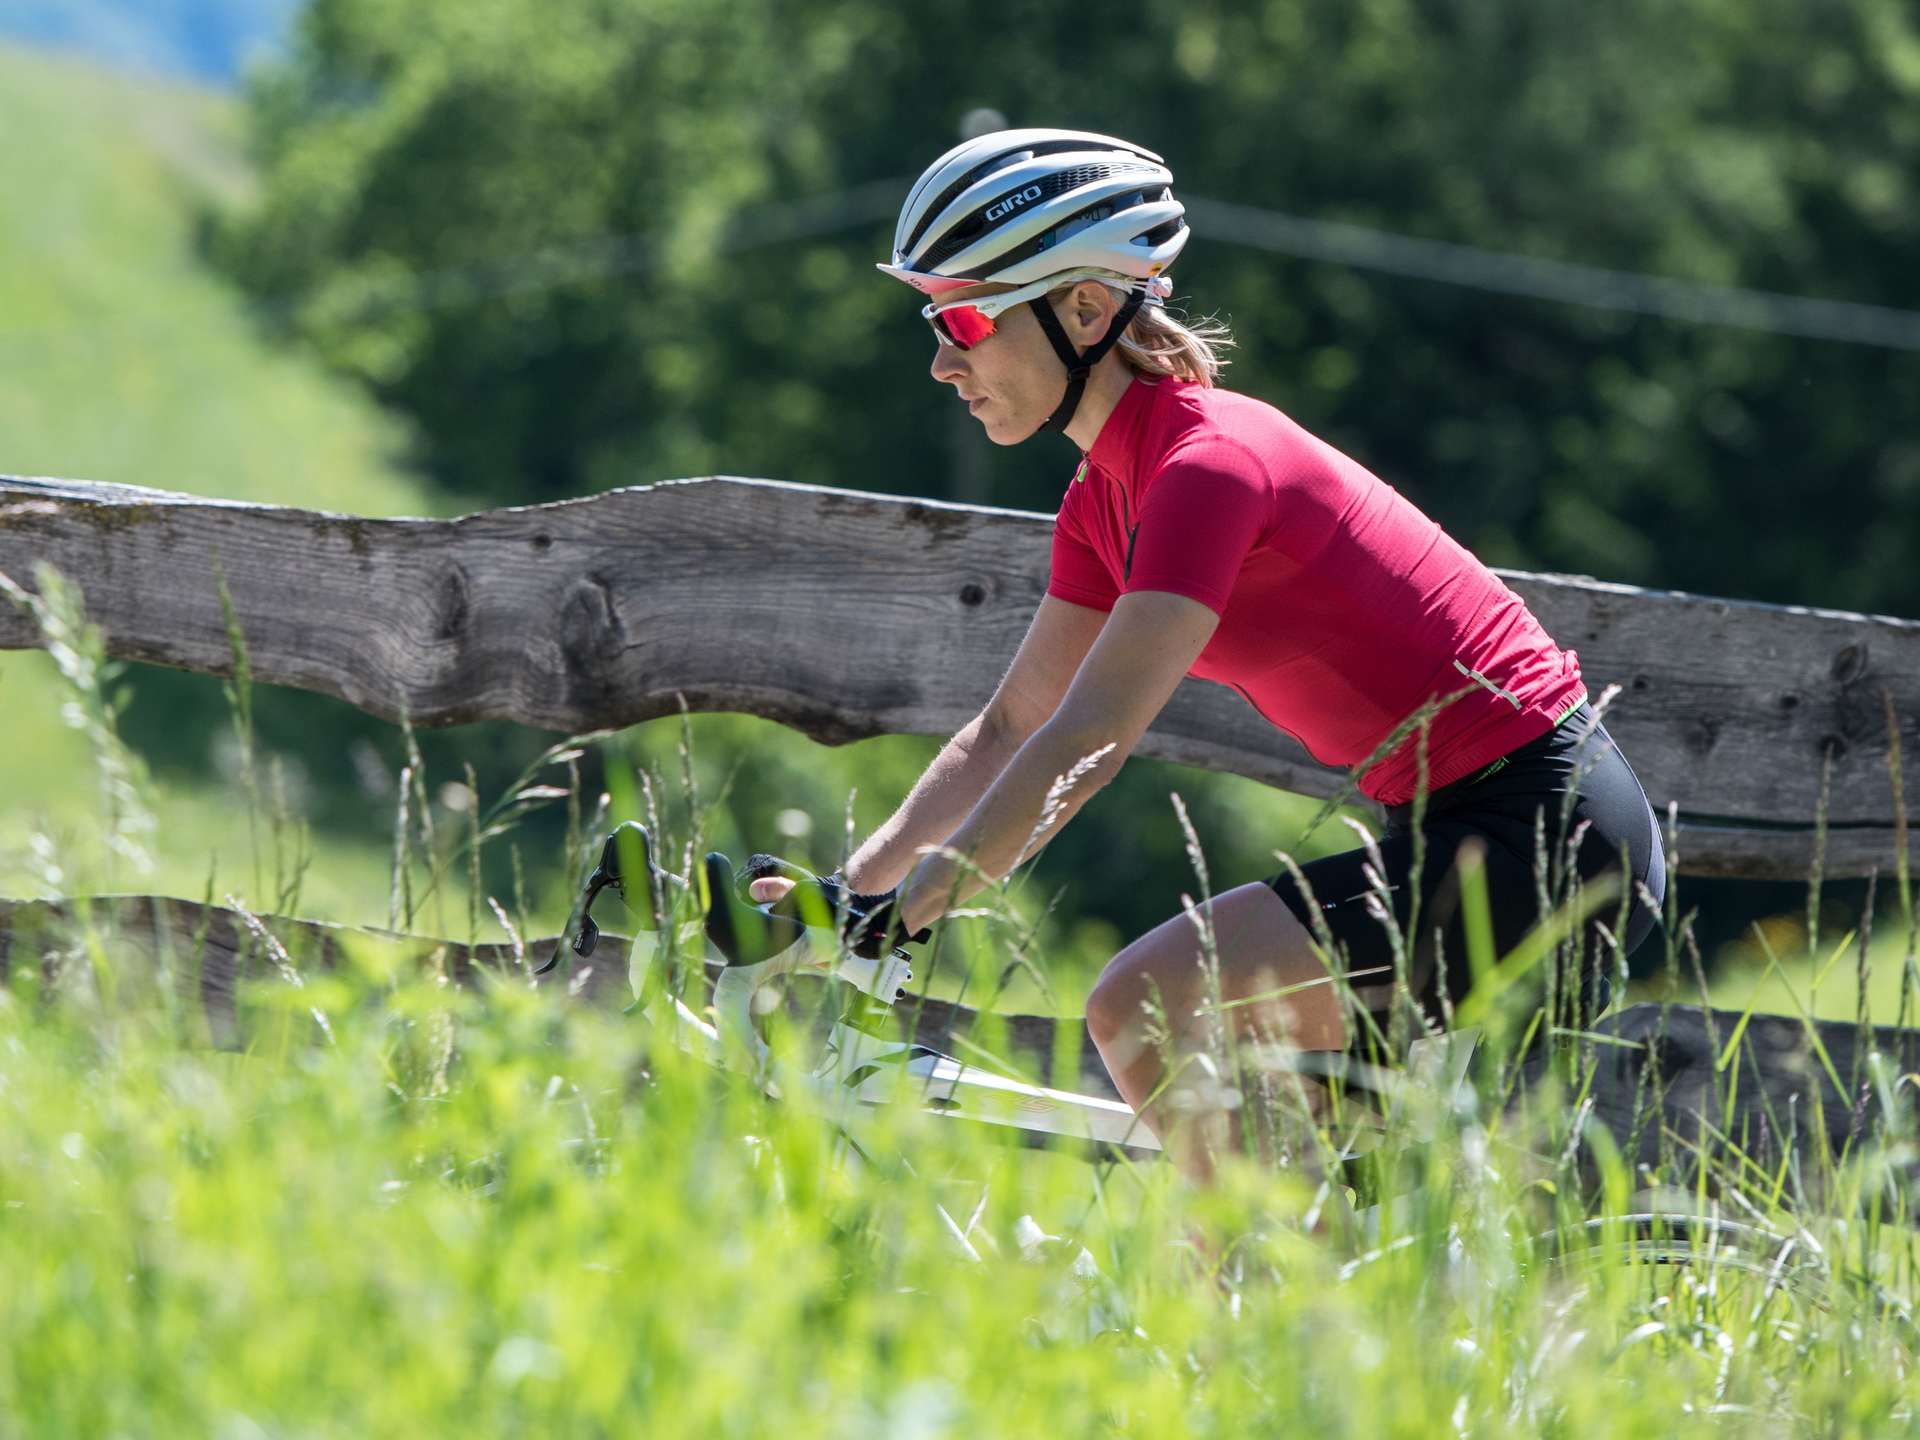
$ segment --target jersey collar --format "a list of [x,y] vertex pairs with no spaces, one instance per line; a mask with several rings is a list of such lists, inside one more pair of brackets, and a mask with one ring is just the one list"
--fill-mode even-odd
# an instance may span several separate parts
[[1136,375],[1103,425],[1086,460],[1090,467],[1118,480],[1130,490],[1137,484],[1137,463],[1142,441],[1158,387],[1147,383]]

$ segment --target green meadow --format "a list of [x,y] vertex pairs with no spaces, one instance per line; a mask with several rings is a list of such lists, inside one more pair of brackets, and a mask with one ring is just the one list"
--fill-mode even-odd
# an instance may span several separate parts
[[[0,228],[0,471],[130,484],[218,497],[376,515],[453,513],[460,507],[408,477],[405,431],[346,386],[266,344],[231,293],[195,258],[194,225],[200,204],[242,193],[248,180],[233,104],[189,87],[101,70],[73,60],[0,45],[0,136],[6,137],[10,221]],[[190,781],[161,784],[152,800],[166,842],[145,875],[87,873],[90,768],[84,736],[61,721],[54,665],[39,652],[0,653],[6,743],[0,750],[0,895],[31,896],[92,885],[196,895],[251,883],[254,863],[243,826],[235,828],[237,787]],[[382,849],[334,841],[315,854],[306,894],[316,913],[374,920],[376,912],[356,897],[384,893]]]

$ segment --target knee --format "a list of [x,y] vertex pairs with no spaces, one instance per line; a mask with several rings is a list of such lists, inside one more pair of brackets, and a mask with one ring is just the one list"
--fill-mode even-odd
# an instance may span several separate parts
[[1158,976],[1137,942],[1110,961],[1089,993],[1085,1007],[1089,1035],[1104,1053],[1124,1037],[1136,1035],[1147,1021],[1150,1011],[1164,1008],[1170,1001],[1164,979]]
[[1103,1049],[1131,1025],[1138,1023],[1142,1013],[1140,1003],[1144,993],[1130,967],[1126,965],[1126,953],[1122,952],[1105,967],[1088,995],[1086,1003],[1086,1021],[1090,1037]]

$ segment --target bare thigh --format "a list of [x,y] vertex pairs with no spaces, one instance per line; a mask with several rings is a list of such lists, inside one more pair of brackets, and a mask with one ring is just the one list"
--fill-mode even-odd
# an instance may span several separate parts
[[[1304,926],[1268,884],[1253,882],[1215,897],[1204,910],[1213,928],[1222,1002],[1245,1002],[1226,1013],[1238,1030],[1267,1034],[1284,1033],[1303,1049],[1340,1050],[1346,1045],[1347,1027],[1341,1004]],[[1151,1009],[1162,1011],[1175,1053],[1203,1047],[1214,1023],[1201,935],[1192,917],[1182,913],[1137,939],[1110,961],[1088,999],[1087,1018],[1090,1033],[1125,1100],[1139,1109],[1163,1070],[1163,1058],[1149,1042]]]

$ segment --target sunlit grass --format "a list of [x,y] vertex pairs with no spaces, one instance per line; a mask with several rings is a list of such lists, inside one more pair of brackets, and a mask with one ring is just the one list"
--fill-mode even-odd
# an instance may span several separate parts
[[[1767,941],[1752,937],[1723,946],[1716,956],[1711,982],[1714,1004],[1729,1009],[1793,1015],[1804,1013],[1828,1020],[1855,1020],[1862,991],[1862,955],[1857,932],[1825,936],[1820,957],[1808,955],[1806,928],[1793,917],[1778,917],[1757,927]],[[1903,983],[1902,971],[1909,941],[1897,914],[1883,918],[1880,930],[1868,938],[1864,956],[1866,1011],[1871,1023],[1890,1026],[1900,1019]],[[1920,984],[1907,979],[1907,1023],[1920,1022]]]
[[[224,1054],[187,1042],[174,1006],[139,975],[118,976],[111,999],[74,973],[51,1006],[23,966],[0,1002],[0,1404],[17,1434],[349,1434],[553,1429],[580,1434],[1193,1433],[1645,1435],[1721,1410],[1739,1430],[1863,1434],[1908,1423],[1910,1336],[1844,1286],[1775,1289],[1736,1268],[1548,1262],[1531,1238],[1585,1204],[1544,1191],[1563,1124],[1514,1125],[1472,1108],[1449,1117],[1376,1246],[1302,1233],[1310,1186],[1243,1166],[1213,1195],[1186,1193],[1165,1166],[1100,1167],[1007,1146],[903,1104],[864,1135],[871,1165],[856,1162],[828,1123],[656,1044],[632,1017],[586,1008],[514,974],[467,993],[368,955],[297,990],[263,978],[245,992],[249,1048]],[[979,1261],[960,1258],[934,1206],[968,1221]],[[1022,1256],[1020,1216],[1065,1239]],[[1230,1257],[1227,1282],[1211,1280],[1195,1239]],[[1833,1223],[1809,1219],[1829,1247],[1845,1246]],[[1083,1245],[1099,1273],[1074,1273]]]

